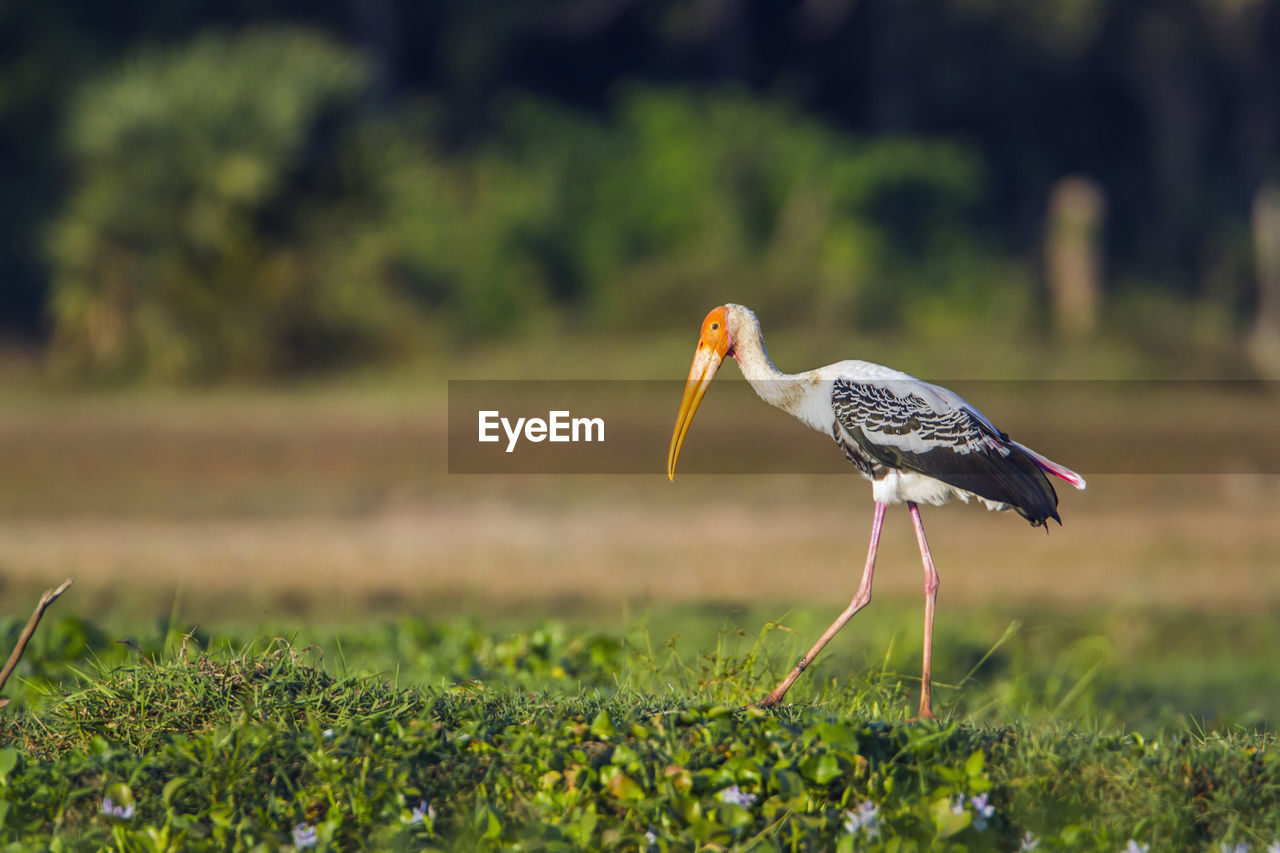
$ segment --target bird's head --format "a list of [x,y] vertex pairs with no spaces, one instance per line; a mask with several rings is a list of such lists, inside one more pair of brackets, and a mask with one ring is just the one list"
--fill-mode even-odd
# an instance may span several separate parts
[[704,319],[670,444],[667,471],[669,478],[673,480],[679,454],[685,436],[709,384],[727,354],[732,354],[733,336],[730,329],[731,315],[740,306],[723,305],[715,308]]

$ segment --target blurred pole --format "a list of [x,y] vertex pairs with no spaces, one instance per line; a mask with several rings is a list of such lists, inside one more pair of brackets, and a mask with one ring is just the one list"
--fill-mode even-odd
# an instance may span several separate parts
[[1046,276],[1055,331],[1065,337],[1084,337],[1096,331],[1101,298],[1102,254],[1102,237],[1106,203],[1103,191],[1094,180],[1081,176],[1067,176],[1056,182],[1050,192],[1045,239]]
[[1253,329],[1248,342],[1249,353],[1257,369],[1269,377],[1280,377],[1280,188],[1265,184],[1255,195],[1252,213],[1252,224],[1258,293],[1257,312]]

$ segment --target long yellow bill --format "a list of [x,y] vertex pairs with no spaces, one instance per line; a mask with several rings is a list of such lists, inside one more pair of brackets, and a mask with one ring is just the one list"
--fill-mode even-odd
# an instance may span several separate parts
[[723,306],[713,310],[704,321],[700,338],[684,390],[669,449],[667,471],[669,479],[673,480],[681,447],[699,405],[711,381],[722,362],[729,347],[729,339],[725,324],[725,310]]

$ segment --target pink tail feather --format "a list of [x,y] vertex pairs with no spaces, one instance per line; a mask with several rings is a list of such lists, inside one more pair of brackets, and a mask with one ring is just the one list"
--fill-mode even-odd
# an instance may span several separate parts
[[1051,460],[1023,445],[1015,441],[1009,442],[1026,454],[1044,471],[1066,481],[1078,489],[1086,489],[1086,480],[1077,473]]

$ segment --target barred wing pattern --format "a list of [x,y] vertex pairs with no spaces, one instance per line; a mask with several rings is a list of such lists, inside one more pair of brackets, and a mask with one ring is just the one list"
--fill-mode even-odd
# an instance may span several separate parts
[[831,401],[836,420],[833,433],[849,459],[863,471],[878,479],[890,468],[920,473],[983,498],[1008,505],[1037,527],[1050,518],[1058,521],[1056,492],[1038,465],[976,409],[949,390],[914,379],[834,380]]

